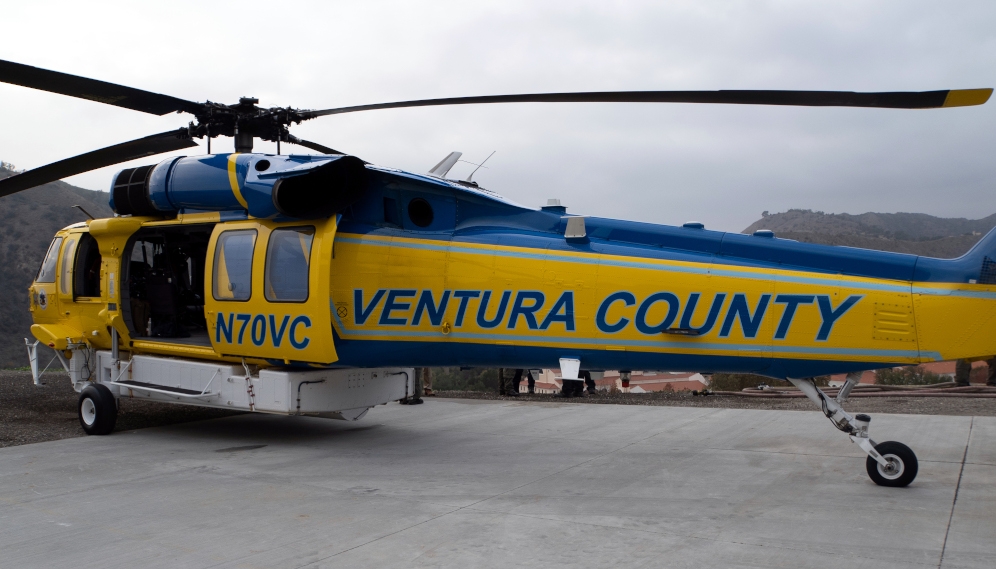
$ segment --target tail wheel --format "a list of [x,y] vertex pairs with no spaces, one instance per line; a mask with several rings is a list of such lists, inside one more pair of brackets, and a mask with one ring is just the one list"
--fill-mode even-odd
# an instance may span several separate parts
[[904,487],[910,484],[918,474],[918,461],[913,451],[907,446],[899,442],[889,441],[878,444],[874,449],[889,463],[885,467],[869,455],[866,461],[866,469],[871,479],[878,485],[890,487]]
[[106,386],[98,384],[86,385],[80,394],[78,405],[78,414],[80,423],[84,431],[89,435],[105,435],[112,432],[116,423],[117,411],[117,406],[113,395]]

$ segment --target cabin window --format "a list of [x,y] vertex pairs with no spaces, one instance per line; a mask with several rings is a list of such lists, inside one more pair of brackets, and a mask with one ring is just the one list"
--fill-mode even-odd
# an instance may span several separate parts
[[60,286],[60,292],[65,295],[71,294],[72,290],[72,280],[74,255],[76,247],[77,239],[77,235],[72,235],[67,239],[63,250],[61,263]]
[[63,237],[58,237],[53,240],[40,268],[35,282],[44,283],[51,283],[55,282],[57,264],[60,247],[63,241]]
[[414,198],[409,202],[408,209],[409,219],[417,226],[423,228],[428,227],[432,222],[434,218],[433,210],[429,202],[422,198]]
[[315,232],[314,227],[295,227],[274,230],[270,236],[267,251],[265,277],[265,296],[268,301],[281,302],[305,302],[309,295],[309,264],[312,245]]
[[[102,259],[97,241],[88,234],[82,234],[79,239],[78,250],[76,254],[74,274],[72,276],[74,280],[74,290],[75,296],[84,297],[101,297],[101,271]],[[63,261],[72,261],[72,255],[66,257]],[[71,246],[72,236],[66,246]]]
[[223,232],[219,235],[215,252],[213,274],[213,295],[216,300],[245,301],[251,297],[251,282],[253,253],[257,232],[253,230],[235,230]]

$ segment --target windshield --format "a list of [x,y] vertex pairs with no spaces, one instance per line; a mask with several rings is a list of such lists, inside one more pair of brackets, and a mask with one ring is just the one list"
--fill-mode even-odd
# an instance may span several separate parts
[[51,283],[55,281],[56,269],[59,251],[63,238],[58,236],[52,242],[42,264],[35,282],[44,283]]

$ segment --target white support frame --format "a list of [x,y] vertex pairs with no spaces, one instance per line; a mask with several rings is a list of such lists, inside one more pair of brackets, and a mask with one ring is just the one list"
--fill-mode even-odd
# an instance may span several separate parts
[[38,347],[40,343],[37,339],[33,343],[29,339],[25,338],[26,349],[27,349],[34,385],[39,386],[44,386],[45,384],[41,382],[41,377],[57,358],[63,366],[66,372],[69,372],[68,364],[57,350],[54,356],[41,372],[38,371]]
[[[797,379],[789,378],[787,379],[816,404],[838,429],[848,434],[851,441],[857,444],[865,452],[885,468],[889,464],[874,448],[876,444],[869,436],[866,423],[859,421],[845,411],[837,400],[829,397],[816,386],[812,379]],[[848,384],[852,381],[851,375],[848,375]],[[843,400],[846,400],[846,393]]]

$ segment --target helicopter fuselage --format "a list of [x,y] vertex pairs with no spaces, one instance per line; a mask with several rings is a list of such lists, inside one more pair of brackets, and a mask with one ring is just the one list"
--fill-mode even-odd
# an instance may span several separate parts
[[[939,360],[992,357],[996,352],[996,338],[985,332],[996,311],[996,237],[988,234],[968,255],[952,260],[795,242],[763,233],[748,235],[710,231],[697,224],[675,227],[570,215],[560,206],[528,209],[472,184],[366,165],[362,191],[344,207],[335,198],[337,179],[326,173],[313,185],[285,180],[329,166],[337,157],[234,154],[172,160],[164,179],[145,184],[150,206],[166,209],[161,215],[136,215],[97,220],[63,229],[53,243],[50,271],[32,285],[33,334],[56,350],[81,341],[107,350],[114,327],[124,348],[133,352],[281,367],[479,366],[527,368],[557,367],[561,358],[579,359],[583,369],[648,369],[757,373],[779,378],[799,378]],[[314,196],[318,215],[310,216],[300,196]]]

